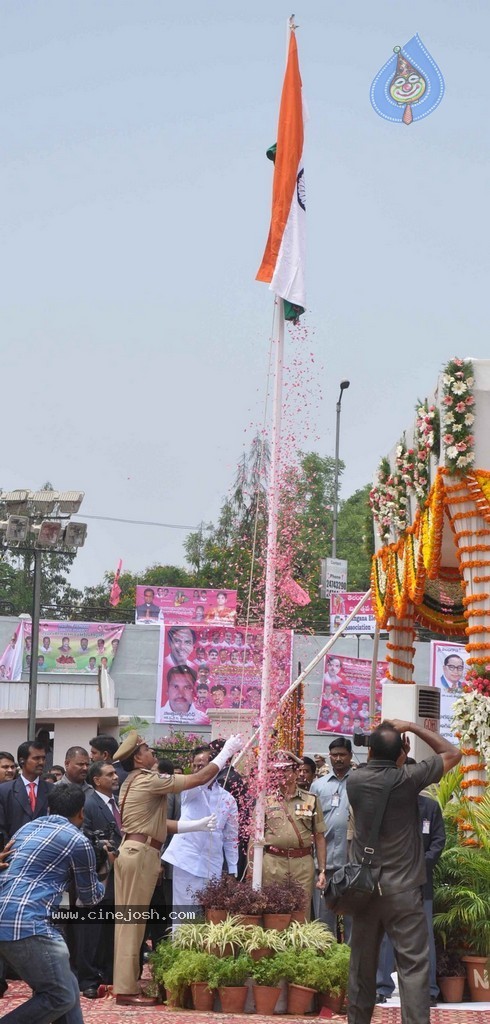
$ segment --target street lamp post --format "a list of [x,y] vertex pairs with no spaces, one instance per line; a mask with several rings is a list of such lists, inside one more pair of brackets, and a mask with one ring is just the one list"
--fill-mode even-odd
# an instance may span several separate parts
[[[27,740],[34,740],[36,732],[37,691],[38,673],[40,605],[42,565],[42,552],[74,552],[85,543],[87,524],[70,522],[70,517],[78,512],[84,496],[83,492],[62,492],[46,489],[38,492],[23,490],[0,492],[0,511],[8,517],[0,522],[0,548],[34,552],[33,592],[31,626],[31,643],[29,675],[28,718]],[[34,548],[25,545],[30,534],[34,539]]]
[[341,406],[343,391],[347,389],[350,385],[350,381],[344,380],[340,382],[340,388],[339,397],[336,406],[336,428],[335,449],[334,480],[334,497],[333,520],[332,543],[332,558],[336,558],[337,554],[337,536],[338,514],[339,492],[339,453],[340,431],[340,424]]

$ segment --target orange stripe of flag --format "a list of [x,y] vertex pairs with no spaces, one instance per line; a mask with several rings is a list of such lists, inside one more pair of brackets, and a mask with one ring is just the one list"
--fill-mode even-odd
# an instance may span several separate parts
[[279,118],[277,144],[274,172],[271,223],[267,242],[262,262],[256,277],[257,280],[270,283],[273,276],[286,224],[288,219],[295,190],[299,165],[303,150],[304,132],[303,127],[302,88],[295,32],[291,29],[287,66],[282,91]]

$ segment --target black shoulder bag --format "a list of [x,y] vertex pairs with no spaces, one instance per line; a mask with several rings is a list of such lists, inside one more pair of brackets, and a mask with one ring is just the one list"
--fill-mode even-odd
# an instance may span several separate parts
[[325,901],[329,908],[339,914],[346,914],[352,916],[366,908],[374,894],[381,891],[378,879],[380,869],[371,867],[383,818],[390,793],[396,781],[396,774],[392,781],[385,786],[372,821],[370,832],[365,847],[361,863],[349,863],[336,870],[324,890]]

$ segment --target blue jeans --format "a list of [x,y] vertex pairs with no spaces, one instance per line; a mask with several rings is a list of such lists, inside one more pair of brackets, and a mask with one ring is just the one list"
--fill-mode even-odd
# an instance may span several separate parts
[[13,941],[0,941],[0,955],[33,990],[33,995],[21,1006],[2,1017],[2,1024],[51,1024],[54,1020],[60,1024],[83,1024],[83,1018],[80,1006],[78,983],[70,968],[68,949],[62,938],[54,939],[39,935]]
[[[381,944],[376,979],[376,992],[388,998],[392,996],[395,986],[391,976],[395,968],[395,955],[392,943],[387,934],[385,933]],[[439,990],[436,980],[436,958],[433,925],[433,900],[424,900],[423,905],[428,927],[429,941],[430,983],[430,994],[432,998],[438,998]]]

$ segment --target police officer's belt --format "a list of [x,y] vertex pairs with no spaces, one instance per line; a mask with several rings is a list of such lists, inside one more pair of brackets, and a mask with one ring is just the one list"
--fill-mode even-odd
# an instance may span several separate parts
[[279,856],[290,858],[298,858],[312,855],[312,848],[310,847],[287,849],[280,849],[274,846],[268,845],[264,845],[264,852]]
[[142,843],[147,844],[152,848],[160,851],[163,844],[163,840],[159,840],[151,837],[145,834],[139,833],[126,833],[123,837],[123,841],[134,841]]

